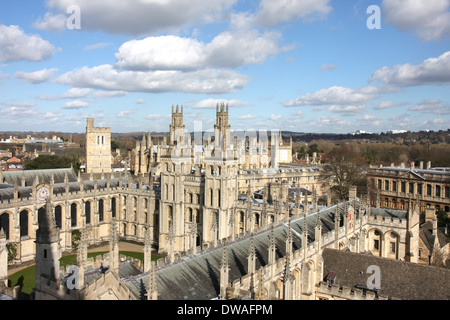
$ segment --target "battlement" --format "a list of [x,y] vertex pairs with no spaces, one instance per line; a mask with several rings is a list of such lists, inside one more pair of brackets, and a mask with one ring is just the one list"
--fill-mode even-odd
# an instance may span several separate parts
[[321,281],[316,287],[316,294],[319,296],[325,295],[333,299],[344,300],[387,300],[388,298],[384,296],[378,296],[375,292],[368,290],[364,290],[356,288],[352,288],[344,286],[343,287],[333,284],[329,285],[325,282]]
[[407,226],[407,220],[398,218],[381,216],[373,215],[369,215],[367,221],[370,224],[375,224],[373,223],[389,226],[393,226],[406,228]]

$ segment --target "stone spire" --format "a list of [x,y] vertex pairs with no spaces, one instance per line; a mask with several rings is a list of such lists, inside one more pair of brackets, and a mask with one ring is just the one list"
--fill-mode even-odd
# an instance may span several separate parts
[[80,275],[79,282],[80,288],[84,287],[84,272],[85,270],[88,257],[88,245],[87,232],[85,228],[84,227],[81,231],[81,235],[80,242],[78,247],[77,260],[77,264],[80,270],[79,275]]
[[173,221],[170,221],[169,224],[169,250],[168,254],[170,261],[170,263],[173,263],[175,260],[174,235],[173,225]]
[[119,266],[119,238],[116,219],[112,219],[111,222],[110,229],[111,227],[110,234],[110,270],[116,272],[118,272]]
[[248,257],[248,274],[254,274],[256,271],[256,252],[254,242],[254,235],[252,231],[250,238],[250,243]]
[[286,247],[286,255],[290,255],[293,253],[292,250],[293,240],[292,235],[291,224],[291,220],[289,217],[288,222],[287,230]]
[[[150,300],[157,300],[158,298],[157,282],[156,271],[156,266],[152,265],[152,266],[150,269],[150,274],[148,277],[148,282],[147,299]],[[154,263],[153,261],[152,264]]]
[[229,269],[228,254],[228,249],[226,243],[223,248],[221,264],[220,271],[220,296],[219,298],[223,300],[227,298],[227,294],[226,290],[228,285],[229,279],[229,273],[230,267]]
[[148,226],[145,231],[144,253],[144,270],[143,268],[144,273],[150,271],[152,265],[151,256],[151,250],[152,252],[151,244],[150,229]]

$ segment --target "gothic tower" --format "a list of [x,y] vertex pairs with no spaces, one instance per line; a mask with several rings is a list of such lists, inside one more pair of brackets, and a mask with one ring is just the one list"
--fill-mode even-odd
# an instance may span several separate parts
[[185,130],[185,126],[183,123],[183,106],[181,106],[181,110],[177,104],[176,109],[176,110],[174,110],[174,106],[172,106],[172,121],[170,125],[170,141],[169,141],[171,146],[175,146],[180,143],[183,143],[184,139]]
[[94,127],[94,118],[87,118],[86,137],[86,173],[111,173],[111,128],[107,127]]

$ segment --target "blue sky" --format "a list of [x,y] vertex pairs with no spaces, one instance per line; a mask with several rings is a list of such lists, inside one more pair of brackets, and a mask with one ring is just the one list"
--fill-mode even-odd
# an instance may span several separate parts
[[[1,2],[0,17],[0,130],[85,132],[85,118],[94,117],[96,126],[110,126],[113,132],[150,131],[169,131],[171,105],[183,105],[185,127],[192,131],[195,121],[201,121],[203,130],[213,129],[216,103],[229,103],[231,129],[279,129],[300,132],[329,133],[346,133],[361,130],[372,132],[385,132],[389,130],[447,130],[450,126],[450,0],[359,0],[355,1],[331,0],[192,0],[51,0],[47,1],[18,0]],[[380,7],[381,29],[368,29],[367,20],[373,15],[366,10],[371,4]]]

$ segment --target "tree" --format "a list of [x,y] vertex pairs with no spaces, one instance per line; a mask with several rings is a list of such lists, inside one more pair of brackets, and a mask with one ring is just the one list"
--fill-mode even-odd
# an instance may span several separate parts
[[364,171],[364,165],[365,161],[361,154],[358,153],[347,145],[341,145],[336,147],[324,157],[324,167],[318,181],[324,185],[328,185],[335,194],[339,200],[348,200],[350,187],[357,186],[360,191],[366,186]]
[[51,169],[69,168],[72,166],[77,174],[80,167],[79,157],[75,156],[71,157],[60,156],[54,155],[42,155],[30,161],[25,164],[25,170]]

